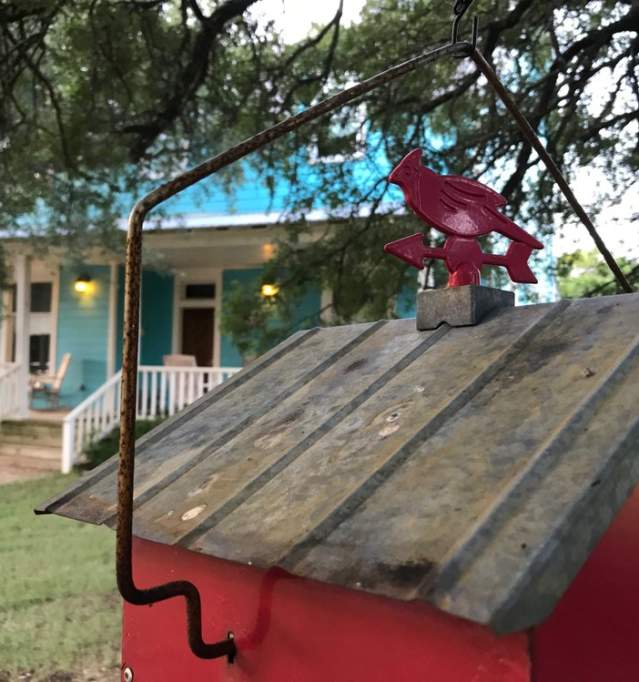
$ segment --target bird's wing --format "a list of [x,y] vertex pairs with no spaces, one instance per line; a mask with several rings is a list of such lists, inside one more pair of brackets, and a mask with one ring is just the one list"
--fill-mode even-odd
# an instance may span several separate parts
[[504,197],[494,190],[478,181],[460,176],[447,175],[443,177],[443,185],[442,194],[451,202],[466,207],[472,204],[487,204],[498,208],[506,205],[507,201]]

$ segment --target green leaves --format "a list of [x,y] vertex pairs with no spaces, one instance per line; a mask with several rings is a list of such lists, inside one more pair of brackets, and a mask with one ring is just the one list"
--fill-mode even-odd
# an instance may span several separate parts
[[[557,276],[561,297],[566,298],[579,298],[618,293],[623,293],[616,282],[605,264],[594,250],[586,251],[578,250],[572,253],[562,255],[557,261]],[[639,283],[639,266],[622,257],[618,262],[629,282],[636,287]]]
[[[173,0],[112,2],[105,0],[11,3],[0,11],[0,173],[0,230],[4,235],[19,229],[49,240],[65,239],[80,251],[92,242],[113,245],[117,217],[127,213],[132,196],[338,90],[449,39],[452,18],[450,0],[368,0],[360,22],[346,28],[335,22],[315,29],[298,45],[285,45],[271,25],[257,26],[247,10],[255,0],[196,2]],[[390,315],[399,292],[415,286],[414,274],[381,252],[382,243],[423,228],[411,215],[395,215],[401,202],[385,181],[391,167],[412,147],[424,148],[424,163],[435,170],[477,177],[509,196],[509,215],[533,231],[548,232],[568,215],[566,204],[496,96],[467,60],[447,60],[417,71],[294,133],[250,158],[274,196],[278,185],[291,186],[286,209],[292,218],[271,267],[291,282],[290,292],[313,285],[332,292],[332,320],[345,321]],[[615,194],[621,194],[636,177],[638,162],[639,90],[636,77],[639,10],[635,3],[606,0],[572,0],[563,3],[528,0],[477,0],[472,9],[480,15],[479,45],[569,178],[580,165],[605,168]],[[231,297],[226,313],[228,330],[249,350],[255,342],[243,339],[243,319],[265,327],[264,338],[273,339],[294,322],[292,292],[266,308],[260,297]],[[206,184],[206,188],[229,190],[242,173],[236,165]],[[317,226],[305,219],[317,207],[327,212],[326,221]],[[460,36],[468,37],[471,16],[465,17]]]

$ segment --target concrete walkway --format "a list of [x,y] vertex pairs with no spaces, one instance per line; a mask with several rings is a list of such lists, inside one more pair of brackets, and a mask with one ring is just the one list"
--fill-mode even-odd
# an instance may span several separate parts
[[21,461],[20,456],[0,455],[0,485],[42,477],[58,471],[60,467],[56,466],[49,468],[26,466]]

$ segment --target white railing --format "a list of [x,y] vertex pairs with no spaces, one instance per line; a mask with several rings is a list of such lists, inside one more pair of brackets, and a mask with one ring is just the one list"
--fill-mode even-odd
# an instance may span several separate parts
[[62,450],[61,469],[62,473],[69,473],[78,457],[87,446],[109,433],[117,426],[120,404],[120,390],[121,370],[98,389],[77,406],[64,418],[62,436]]
[[11,363],[13,364],[5,364],[0,366],[0,420],[13,416],[19,411],[20,405],[20,390],[26,391],[26,387],[21,386],[21,378],[20,365]]
[[[240,368],[141,366],[138,371],[137,418],[144,420],[160,419],[174,414],[193,402],[240,370]],[[121,370],[65,417],[63,425],[63,440],[61,469],[64,474],[70,472],[79,455],[92,443],[107,435],[119,424]]]
[[138,392],[137,415],[138,419],[153,419],[167,416],[171,416],[193,402],[212,389],[222,383],[241,369],[238,368],[151,366],[141,366],[138,375]]

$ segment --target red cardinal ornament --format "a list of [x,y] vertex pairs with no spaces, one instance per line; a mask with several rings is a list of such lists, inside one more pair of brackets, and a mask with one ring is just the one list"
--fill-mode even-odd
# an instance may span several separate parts
[[[504,197],[478,181],[458,176],[446,175],[441,176],[422,165],[420,148],[409,153],[391,173],[388,180],[400,187],[410,208],[427,224],[449,236],[442,248],[429,248],[424,245],[421,233],[389,243],[383,249],[421,270],[425,258],[443,259],[450,273],[449,286],[472,284],[480,285],[481,265],[493,265],[506,267],[512,280],[521,283],[537,283],[536,279],[527,262],[532,250],[544,248],[541,243],[501,213],[499,209],[507,203]],[[497,232],[513,240],[505,255],[483,253],[476,238],[493,231]]]

